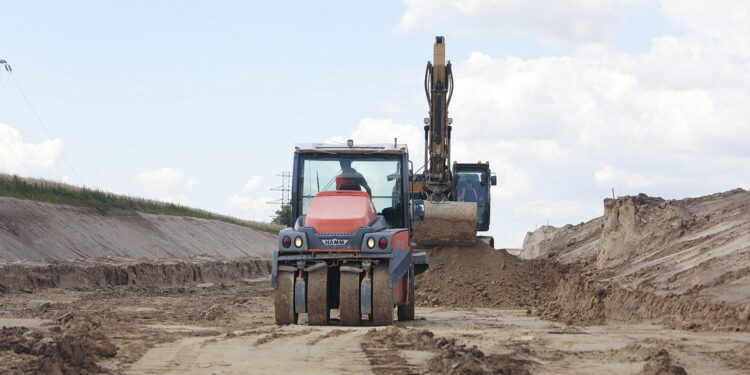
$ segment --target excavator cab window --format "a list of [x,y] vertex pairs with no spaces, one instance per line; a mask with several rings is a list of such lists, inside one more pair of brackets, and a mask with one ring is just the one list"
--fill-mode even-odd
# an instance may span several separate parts
[[456,187],[457,201],[472,202],[476,202],[479,207],[485,205],[486,190],[486,179],[481,172],[462,172],[464,171],[458,173],[458,179]]
[[366,191],[370,196],[374,207],[377,213],[384,216],[389,227],[394,228],[404,227],[404,209],[401,204],[403,191],[401,177],[401,159],[386,156],[380,157],[362,157],[357,155],[325,156],[311,154],[302,156],[298,185],[300,193],[300,215],[305,215],[310,202],[316,194],[323,191],[342,190],[349,190]]
[[485,223],[488,215],[484,215],[487,209],[490,184],[488,184],[488,175],[486,171],[477,169],[475,170],[460,170],[457,172],[456,193],[456,200],[464,202],[476,202],[477,206],[477,224],[482,227]]

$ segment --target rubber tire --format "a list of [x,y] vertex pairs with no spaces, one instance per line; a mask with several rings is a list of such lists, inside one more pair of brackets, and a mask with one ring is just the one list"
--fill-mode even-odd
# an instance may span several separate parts
[[298,319],[298,315],[295,311],[294,306],[294,294],[295,276],[293,272],[279,272],[277,275],[277,286],[275,290],[274,305],[275,321],[277,325],[282,325],[297,324]]
[[329,325],[330,315],[328,292],[328,267],[323,267],[308,273],[307,286],[307,301],[308,325]]
[[373,317],[373,321],[374,325],[379,326],[391,325],[393,321],[394,300],[393,291],[389,279],[388,263],[379,263],[374,267],[373,274],[373,299],[372,303]]
[[398,321],[410,321],[414,320],[415,316],[415,297],[414,288],[415,274],[413,266],[409,272],[409,285],[406,287],[409,288],[408,294],[409,298],[406,305],[397,305],[397,313]]
[[340,285],[339,302],[340,320],[342,325],[349,326],[357,326],[361,325],[360,292],[360,277],[359,273],[349,272],[340,272]]

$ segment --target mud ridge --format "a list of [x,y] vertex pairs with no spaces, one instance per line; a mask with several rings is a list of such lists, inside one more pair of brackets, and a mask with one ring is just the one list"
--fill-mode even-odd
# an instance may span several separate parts
[[[514,354],[505,355],[493,354],[487,355],[475,346],[470,347],[457,343],[455,338],[436,337],[431,331],[418,329],[409,329],[393,326],[386,329],[373,330],[369,331],[361,345],[368,357],[375,373],[394,373],[403,374],[426,373],[435,373],[456,375],[505,374],[503,375],[529,374],[529,368],[532,362],[518,357]],[[398,354],[398,350],[417,350],[433,352],[433,357],[427,361],[427,368],[417,368],[408,365],[406,361]],[[380,368],[386,372],[378,371]]]
[[0,332],[0,351],[11,351],[18,355],[11,358],[0,366],[0,372],[4,373],[4,369],[11,373],[52,374],[58,375],[69,374],[98,374],[104,371],[96,362],[102,358],[111,358],[117,354],[118,349],[100,329],[101,323],[93,318],[73,313],[68,313],[58,318],[55,325],[46,330],[21,327],[1,327]]
[[83,265],[60,264],[38,265],[0,265],[0,292],[14,292],[45,288],[75,288],[82,287],[132,285],[155,286],[181,285],[189,283],[204,283],[269,276],[271,269],[270,261],[263,259],[249,259],[245,260],[221,261],[205,261],[195,262],[185,261],[158,263],[103,264],[91,263]]
[[537,312],[542,318],[566,322],[570,324],[604,324],[610,321],[637,323],[652,321],[658,321],[672,328],[692,330],[735,331],[750,331],[750,315],[746,310],[725,304],[692,301],[678,296],[658,296],[653,293],[623,289],[610,283],[597,281],[575,273],[570,273],[560,281],[551,300]]

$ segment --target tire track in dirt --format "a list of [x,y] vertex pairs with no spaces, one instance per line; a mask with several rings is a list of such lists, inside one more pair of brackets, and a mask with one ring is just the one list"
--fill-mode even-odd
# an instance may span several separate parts
[[[128,370],[127,374],[227,374],[231,373],[254,374],[283,374],[298,373],[302,371],[307,374],[353,373],[371,373],[370,365],[360,347],[363,329],[355,328],[346,330],[323,327],[313,329],[303,326],[289,326],[279,327],[271,326],[269,330],[259,329],[251,333],[243,333],[203,338],[189,338],[159,345],[148,352]],[[336,340],[329,340],[324,344],[317,344],[322,340],[336,336]]]

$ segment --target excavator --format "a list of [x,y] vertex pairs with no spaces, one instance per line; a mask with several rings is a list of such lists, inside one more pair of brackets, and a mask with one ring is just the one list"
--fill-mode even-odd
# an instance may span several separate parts
[[430,117],[426,120],[425,171],[421,175],[412,169],[407,145],[395,142],[387,144],[356,144],[351,139],[345,144],[305,144],[295,146],[291,190],[291,227],[279,231],[278,250],[273,253],[271,283],[274,290],[274,314],[276,325],[297,324],[301,313],[305,314],[309,325],[391,325],[395,319],[405,321],[414,319],[415,293],[415,277],[428,269],[427,253],[416,251],[421,247],[471,244],[477,242],[476,231],[489,228],[489,186],[496,183],[487,163],[456,163],[449,169],[451,120],[447,117],[452,88],[450,63],[446,64],[444,38],[436,37],[434,63],[428,63],[425,86],[430,104]]
[[429,107],[429,117],[424,119],[425,148],[424,153],[425,172],[412,178],[418,181],[416,188],[412,186],[412,194],[415,198],[415,221],[413,227],[413,241],[421,248],[449,245],[456,246],[468,246],[474,244],[477,239],[482,240],[494,248],[494,239],[489,236],[476,236],[477,231],[488,231],[490,223],[490,187],[497,185],[496,177],[490,170],[489,162],[465,163],[454,162],[451,169],[451,146],[452,120],[447,114],[453,91],[453,76],[450,61],[446,62],[445,55],[445,38],[437,35],[434,45],[434,61],[427,63],[424,82],[426,96]]

